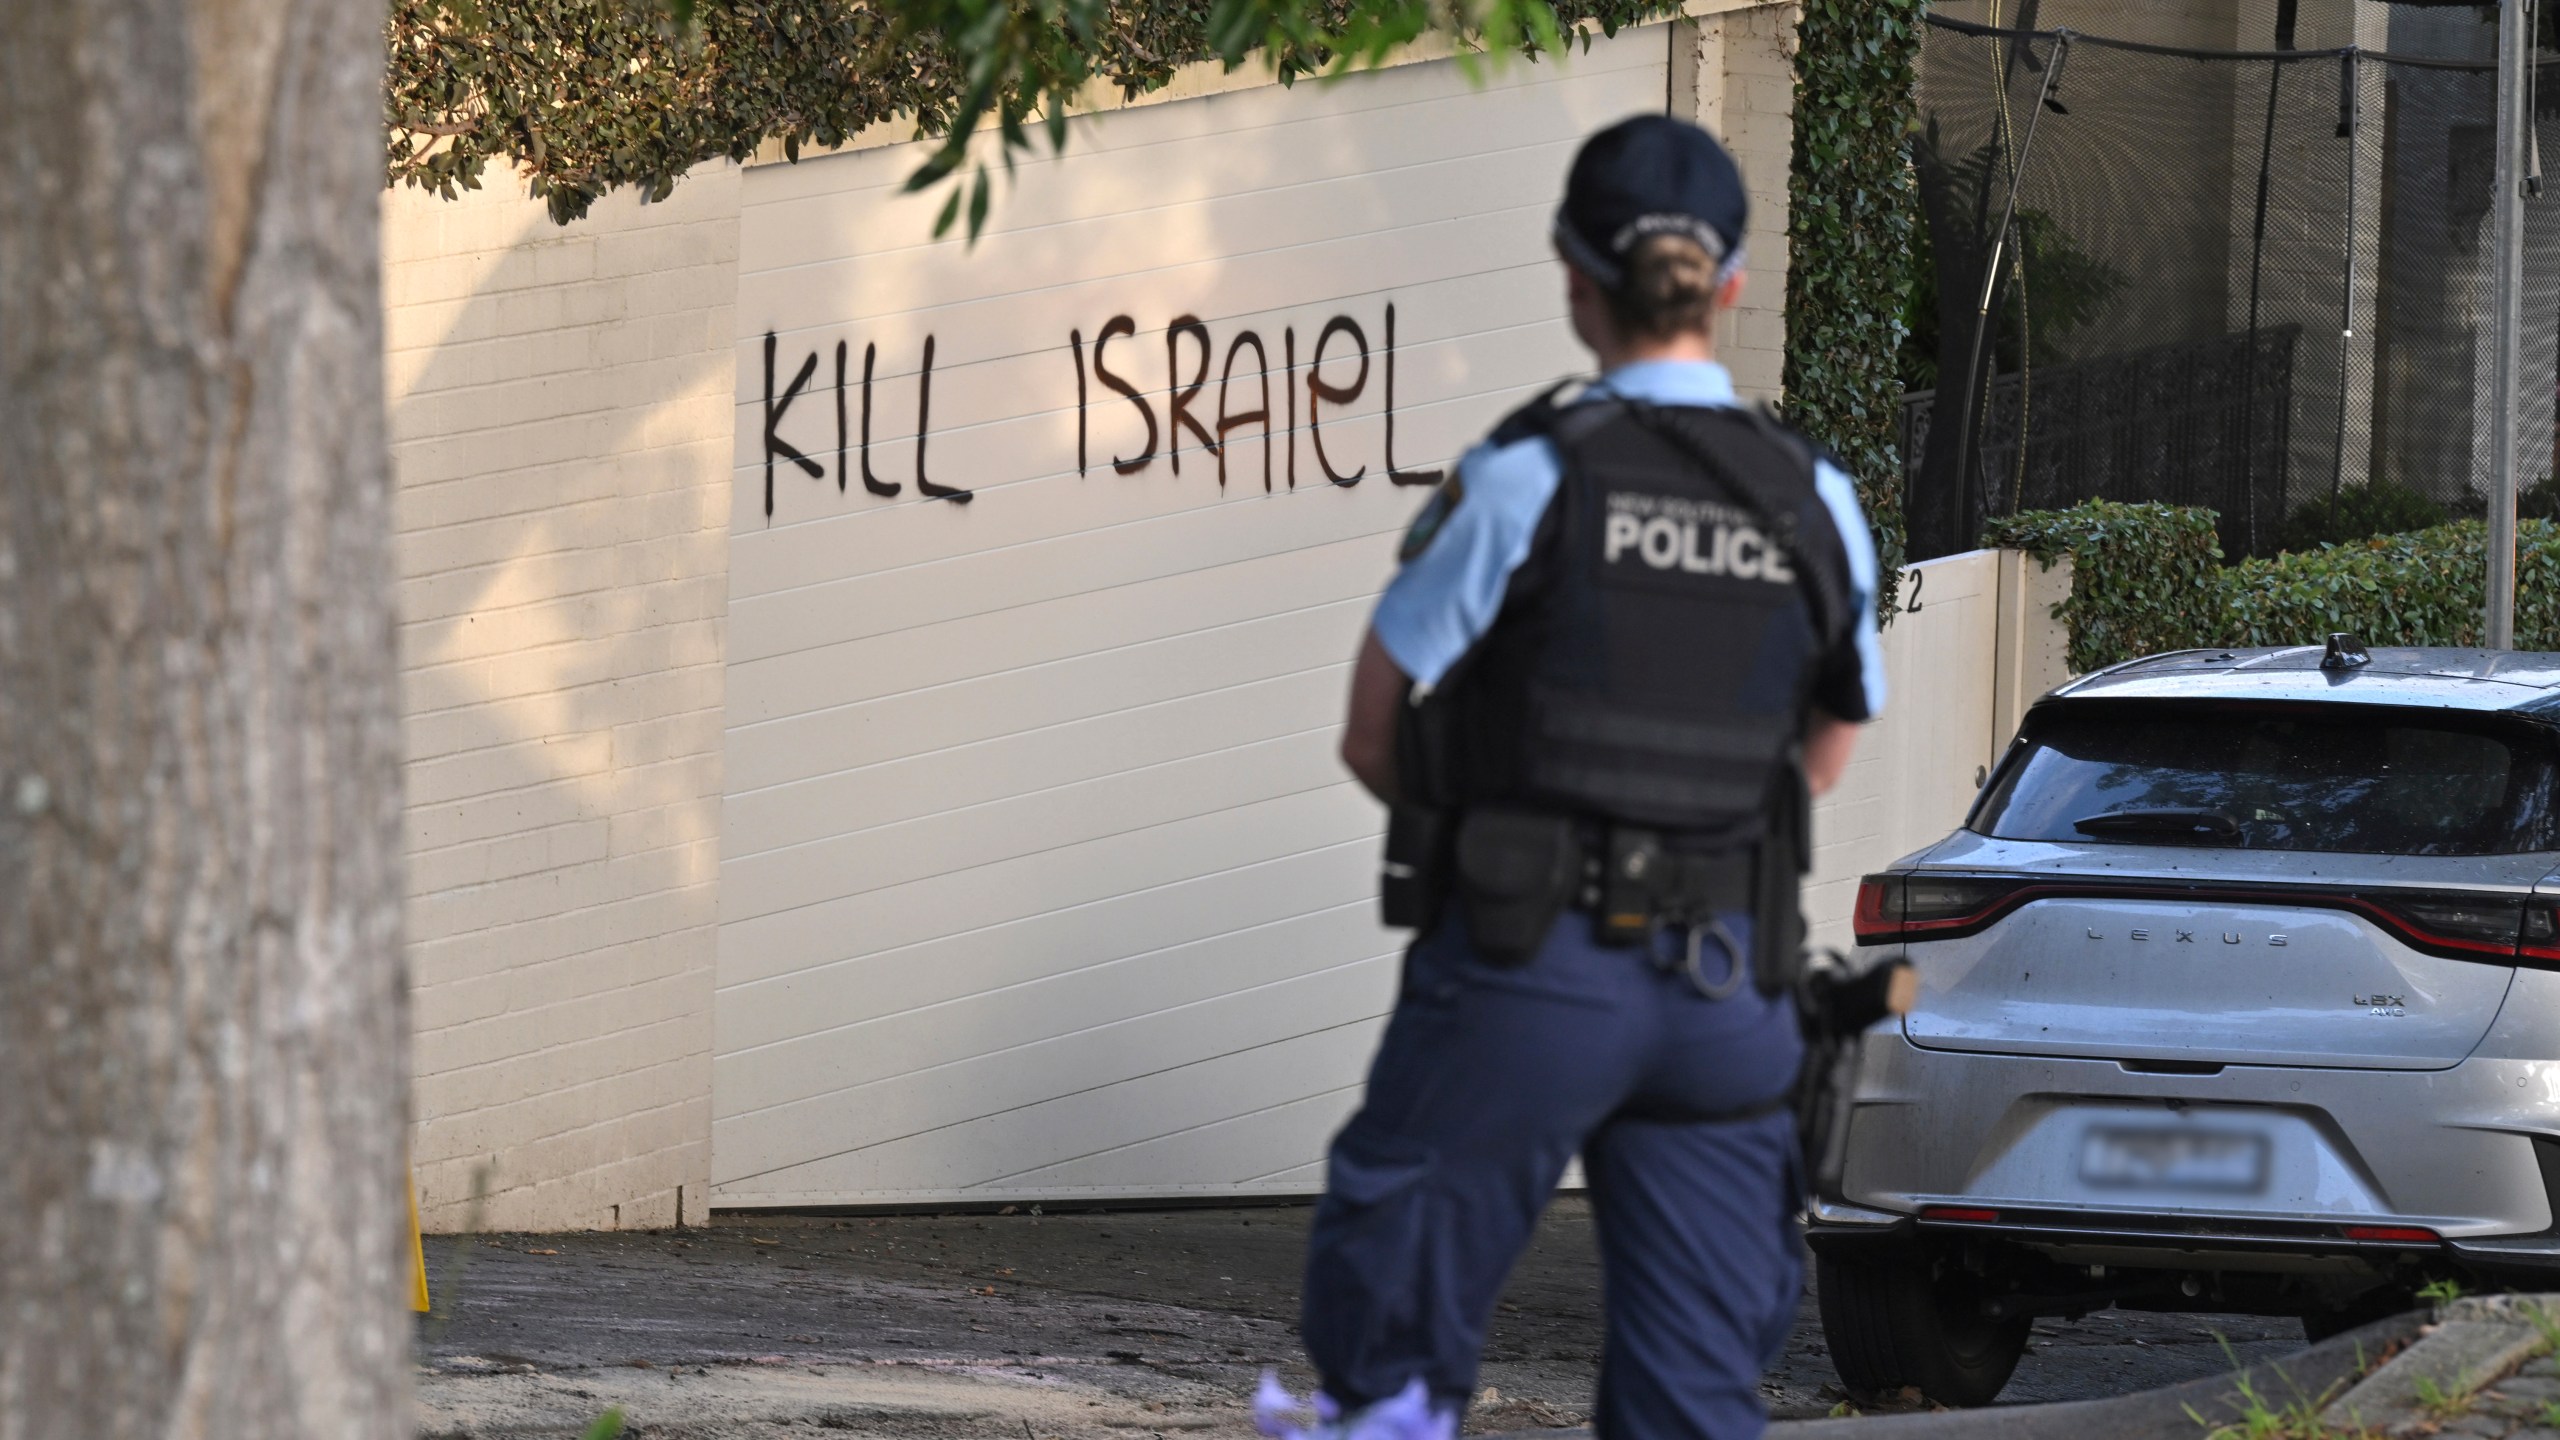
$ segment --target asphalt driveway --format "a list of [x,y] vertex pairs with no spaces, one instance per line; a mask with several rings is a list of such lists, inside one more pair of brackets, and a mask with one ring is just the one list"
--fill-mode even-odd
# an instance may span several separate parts
[[[720,1216],[711,1227],[672,1232],[430,1238],[428,1263],[439,1306],[417,1332],[427,1435],[580,1434],[579,1417],[623,1404],[644,1436],[784,1435],[795,1425],[900,1435],[1246,1433],[1241,1402],[1261,1367],[1308,1384],[1293,1327],[1307,1206],[1104,1213],[854,1217]],[[1472,1431],[1580,1423],[1598,1360],[1598,1271],[1587,1206],[1569,1197],[1555,1206],[1508,1288],[1491,1335]],[[2105,1313],[2074,1323],[2044,1322],[2003,1403],[2104,1397],[2194,1379],[2299,1346],[2291,1321]],[[1778,1416],[1820,1416],[1840,1401],[1809,1295],[1783,1361],[1765,1383]]]

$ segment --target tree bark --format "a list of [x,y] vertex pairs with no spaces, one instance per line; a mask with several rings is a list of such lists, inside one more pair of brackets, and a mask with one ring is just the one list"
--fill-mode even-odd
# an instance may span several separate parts
[[0,1440],[106,1437],[393,1437],[406,1426],[404,1135],[408,1032],[400,942],[398,729],[378,286],[381,12],[370,0],[0,0],[0,987]]

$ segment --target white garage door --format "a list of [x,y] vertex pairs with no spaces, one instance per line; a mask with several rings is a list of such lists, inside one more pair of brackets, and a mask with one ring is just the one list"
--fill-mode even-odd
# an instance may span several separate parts
[[1351,651],[1423,480],[1511,405],[1577,364],[1545,233],[1574,143],[1603,122],[1665,102],[1667,34],[1651,26],[1558,64],[1517,66],[1480,92],[1447,63],[1140,108],[1079,123],[1065,158],[1025,164],[977,247],[929,239],[936,203],[898,195],[913,146],[751,169],[744,178],[714,1136],[715,1202],[736,1205],[1309,1191],[1321,1185],[1323,1144],[1351,1107],[1393,989],[1398,943],[1373,914],[1379,809],[1348,783],[1333,753]]

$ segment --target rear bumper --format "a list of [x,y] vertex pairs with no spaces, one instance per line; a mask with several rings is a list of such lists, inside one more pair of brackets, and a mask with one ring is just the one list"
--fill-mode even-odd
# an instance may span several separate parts
[[2101,1258],[2121,1270],[2298,1272],[2353,1271],[2378,1275],[2410,1267],[2455,1269],[2494,1285],[2547,1290],[2560,1283],[2560,1233],[2427,1243],[2353,1240],[2340,1235],[2189,1228],[2163,1230],[2143,1217],[2071,1217],[2068,1223],[1940,1222],[1905,1215],[1845,1222],[1816,1215],[1807,1228],[1807,1242],[1818,1256],[1844,1262],[1891,1260],[1936,1242],[1983,1241],[2021,1247],[2052,1259]]
[[2454,1259],[2464,1268],[2523,1288],[2530,1284],[2547,1291],[2560,1276],[2560,1233],[2543,1235],[2504,1237],[2450,1243],[2448,1248]]
[[[2560,1063],[2490,1058],[2428,1072],[2234,1066],[2209,1075],[2143,1073],[2110,1061],[1924,1050],[1888,1031],[1870,1038],[1863,1052],[1841,1187],[1813,1217],[1814,1244],[1828,1248],[1906,1241],[1922,1233],[1975,1231],[2076,1255],[2119,1246],[2152,1255],[2298,1254],[2348,1257],[2408,1254],[2410,1245],[2347,1240],[2342,1226],[2379,1223],[2426,1227],[2445,1239],[2436,1249],[2472,1268],[2560,1273],[2553,1187],[2560,1179]],[[2080,1146],[2093,1125],[2237,1126],[2269,1137],[2267,1181],[2251,1194],[2129,1193],[2092,1186],[2080,1173]],[[1927,1206],[1977,1207],[2001,1212],[2000,1224],[1913,1219]]]
[[[1825,1224],[1818,1221],[1808,1229],[1808,1239],[1818,1250],[1842,1254],[1864,1244],[1904,1245],[1924,1237],[1981,1237],[2051,1251],[2141,1251],[2163,1266],[2183,1263],[2179,1257],[2209,1258],[2254,1255],[2342,1256],[2387,1261],[2446,1253],[2449,1247],[2442,1241],[2356,1239],[2333,1227],[2224,1225],[2189,1223],[2167,1226],[2151,1215],[2005,1214],[1997,1221],[1950,1220],[1904,1216],[1885,1224]],[[2551,1244],[2554,1265],[2560,1265],[2560,1239],[2537,1237],[2538,1243]]]

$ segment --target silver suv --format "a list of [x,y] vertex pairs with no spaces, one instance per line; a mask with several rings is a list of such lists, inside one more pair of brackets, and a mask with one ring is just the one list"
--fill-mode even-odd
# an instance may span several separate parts
[[2560,656],[2432,649],[2372,651],[2338,636],[2328,648],[2186,652],[2133,661],[2068,684],[2037,703],[1957,833],[1863,881],[1855,921],[1863,959],[1906,953],[1921,980],[1917,1008],[1864,1040],[1849,1119],[1811,1229],[1824,1330],[1842,1379],[1860,1393],[1914,1386],[1947,1405],[1987,1404],[2009,1379],[2033,1318],[2107,1308],[2300,1315],[2313,1339],[2406,1306],[2432,1280],[2560,1287]]

